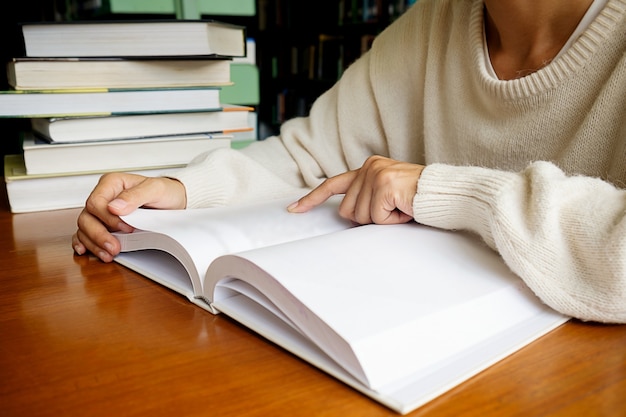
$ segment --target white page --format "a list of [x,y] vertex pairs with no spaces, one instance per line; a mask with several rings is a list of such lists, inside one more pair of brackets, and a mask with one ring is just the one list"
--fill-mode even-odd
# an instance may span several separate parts
[[[536,315],[548,310],[504,264],[498,255],[476,239],[463,234],[438,230],[411,223],[406,225],[386,226],[371,225],[353,228],[344,232],[237,254],[280,280],[280,285],[257,274],[252,283],[260,288],[306,335],[317,343],[336,361],[342,363],[356,377],[375,390],[416,373],[450,357]],[[233,263],[227,259],[218,260],[218,269],[225,270]],[[342,336],[343,341],[327,337],[329,329]],[[248,265],[236,267],[248,273],[255,269]],[[355,367],[354,356],[360,361],[362,372]],[[216,308],[220,308],[219,296],[215,294]],[[296,303],[296,299],[308,308],[304,310]]]
[[243,295],[236,295],[219,302],[223,312],[263,336],[340,380],[392,409],[400,413],[407,413],[435,398],[467,379],[502,359],[566,321],[564,317],[550,310],[546,310],[535,317],[516,326],[444,361],[436,364],[376,391],[370,389],[356,379],[341,366],[331,359],[308,339],[303,336],[255,301]]
[[[197,298],[194,292],[192,280],[198,281],[198,277],[189,278],[194,271],[187,271],[182,263],[173,256],[167,254],[160,250],[152,249],[120,253],[115,259],[116,262],[129,268],[137,272],[142,275],[155,281],[195,302]],[[134,234],[141,233],[145,233],[140,231]]]
[[[180,252],[184,247],[189,256],[178,256],[183,263],[194,263],[188,270],[191,276],[193,293],[197,296],[202,295],[202,278],[211,261],[221,255],[295,240],[353,227],[352,223],[338,216],[338,207],[341,197],[337,197],[307,213],[295,214],[287,212],[286,206],[294,200],[281,199],[250,205],[182,210],[162,210],[140,209],[122,218],[129,224],[138,229],[159,233],[146,240],[138,234],[116,234],[124,248],[138,249],[142,245],[146,248],[156,248],[164,244],[164,240],[175,240]],[[172,277],[170,281],[177,281],[169,284],[167,277],[160,276],[157,281],[174,289],[180,288],[180,277]],[[131,257],[120,254],[116,260],[132,268]],[[142,265],[143,274],[155,279],[158,271],[149,271],[149,265]]]

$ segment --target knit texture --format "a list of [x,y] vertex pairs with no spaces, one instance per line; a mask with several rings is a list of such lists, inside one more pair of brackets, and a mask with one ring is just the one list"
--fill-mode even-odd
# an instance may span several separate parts
[[481,0],[421,0],[377,38],[370,52],[353,64],[335,86],[317,100],[309,116],[285,122],[280,135],[238,151],[222,150],[202,155],[176,176],[187,186],[188,207],[219,205],[301,194],[326,178],[360,166],[372,153],[425,165],[413,205],[416,222],[447,229],[470,230],[481,236],[544,302],[560,312],[585,320],[626,323],[626,78],[626,0],[610,0],[600,14],[568,50],[541,70],[519,79],[504,82],[491,77],[485,67],[483,45],[483,5]]

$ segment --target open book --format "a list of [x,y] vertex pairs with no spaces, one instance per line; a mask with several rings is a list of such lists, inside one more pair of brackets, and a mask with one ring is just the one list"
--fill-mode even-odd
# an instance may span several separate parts
[[116,257],[116,261],[187,297],[194,303],[214,313],[223,313],[397,412],[404,413],[411,411],[565,322],[567,318],[544,306],[517,276],[512,274],[497,254],[471,235],[443,231],[417,224],[356,226],[340,218],[337,213],[339,199],[335,198],[306,214],[289,214],[285,208],[290,201],[277,200],[252,206],[171,211],[141,209],[123,219],[139,230],[129,234],[117,234],[124,252]]

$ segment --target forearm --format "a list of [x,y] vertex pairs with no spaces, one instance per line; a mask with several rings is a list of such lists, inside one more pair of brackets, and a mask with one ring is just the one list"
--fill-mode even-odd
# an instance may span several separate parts
[[433,165],[426,168],[421,177],[413,207],[416,221],[441,228],[470,230],[479,234],[490,246],[498,251],[512,270],[521,277],[544,302],[557,310],[580,319],[607,322],[626,322],[626,192],[598,179],[586,177],[567,177],[553,165],[546,163],[535,163],[519,174],[474,167],[456,167],[444,165]]

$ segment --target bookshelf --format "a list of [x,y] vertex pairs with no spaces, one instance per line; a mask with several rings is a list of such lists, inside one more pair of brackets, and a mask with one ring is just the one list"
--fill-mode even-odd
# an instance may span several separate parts
[[298,0],[258,0],[258,25],[257,44],[262,53],[257,56],[260,70],[261,102],[259,113],[261,125],[269,135],[277,133],[282,122],[291,118],[308,114],[313,101],[339,79],[345,69],[370,47],[374,37],[413,4],[416,0],[319,0],[315,2],[302,2]]

